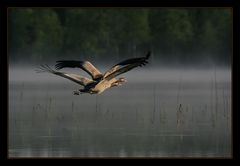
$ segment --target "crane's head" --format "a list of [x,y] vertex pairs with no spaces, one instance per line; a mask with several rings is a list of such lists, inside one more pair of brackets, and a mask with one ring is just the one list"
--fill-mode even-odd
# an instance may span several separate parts
[[114,82],[113,82],[111,86],[113,87],[114,86],[120,86],[124,83],[127,82],[125,78],[119,78],[119,79]]
[[127,82],[127,80],[126,79],[122,77],[123,78],[119,78],[118,81],[120,84],[123,83]]

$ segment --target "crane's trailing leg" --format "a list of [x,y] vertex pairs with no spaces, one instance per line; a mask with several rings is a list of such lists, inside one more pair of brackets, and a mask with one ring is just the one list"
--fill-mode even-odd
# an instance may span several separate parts
[[79,91],[73,91],[74,96],[75,95],[79,95],[80,94]]

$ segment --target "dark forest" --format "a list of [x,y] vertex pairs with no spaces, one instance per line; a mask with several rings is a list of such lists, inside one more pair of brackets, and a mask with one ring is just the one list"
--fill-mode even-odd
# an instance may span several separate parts
[[69,59],[94,59],[101,62],[103,58],[109,60],[129,58],[143,55],[146,51],[151,50],[153,54],[152,59],[166,63],[177,62],[181,64],[198,63],[206,61],[211,61],[215,63],[229,65],[232,45],[232,14],[230,8],[10,8],[8,11],[8,46],[9,58],[11,62],[27,61],[38,62],[53,60],[62,58]]

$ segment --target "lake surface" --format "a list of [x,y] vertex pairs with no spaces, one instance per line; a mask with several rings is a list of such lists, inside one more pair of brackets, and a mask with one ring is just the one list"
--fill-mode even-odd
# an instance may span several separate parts
[[[139,68],[123,75],[129,81],[122,86],[111,88],[99,95],[82,94],[78,96],[73,95],[73,91],[82,88],[76,84],[58,76],[47,73],[36,74],[33,68],[29,69],[9,68],[9,142],[8,149],[9,157],[230,157],[232,152],[231,135],[231,71],[225,69],[207,70],[159,69]],[[79,73],[78,69],[72,72]]]

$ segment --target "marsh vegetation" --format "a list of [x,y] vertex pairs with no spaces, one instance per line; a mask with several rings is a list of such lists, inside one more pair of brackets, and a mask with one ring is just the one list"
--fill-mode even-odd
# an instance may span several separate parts
[[136,70],[126,74],[128,82],[120,87],[112,88],[100,95],[94,95],[86,94],[78,96],[73,95],[73,90],[79,89],[78,85],[62,78],[47,74],[38,75],[31,69],[10,68],[9,75],[9,157],[16,157],[132,157],[231,157],[231,74],[229,69],[187,70],[179,69],[175,70],[163,69],[145,69],[140,72]]

